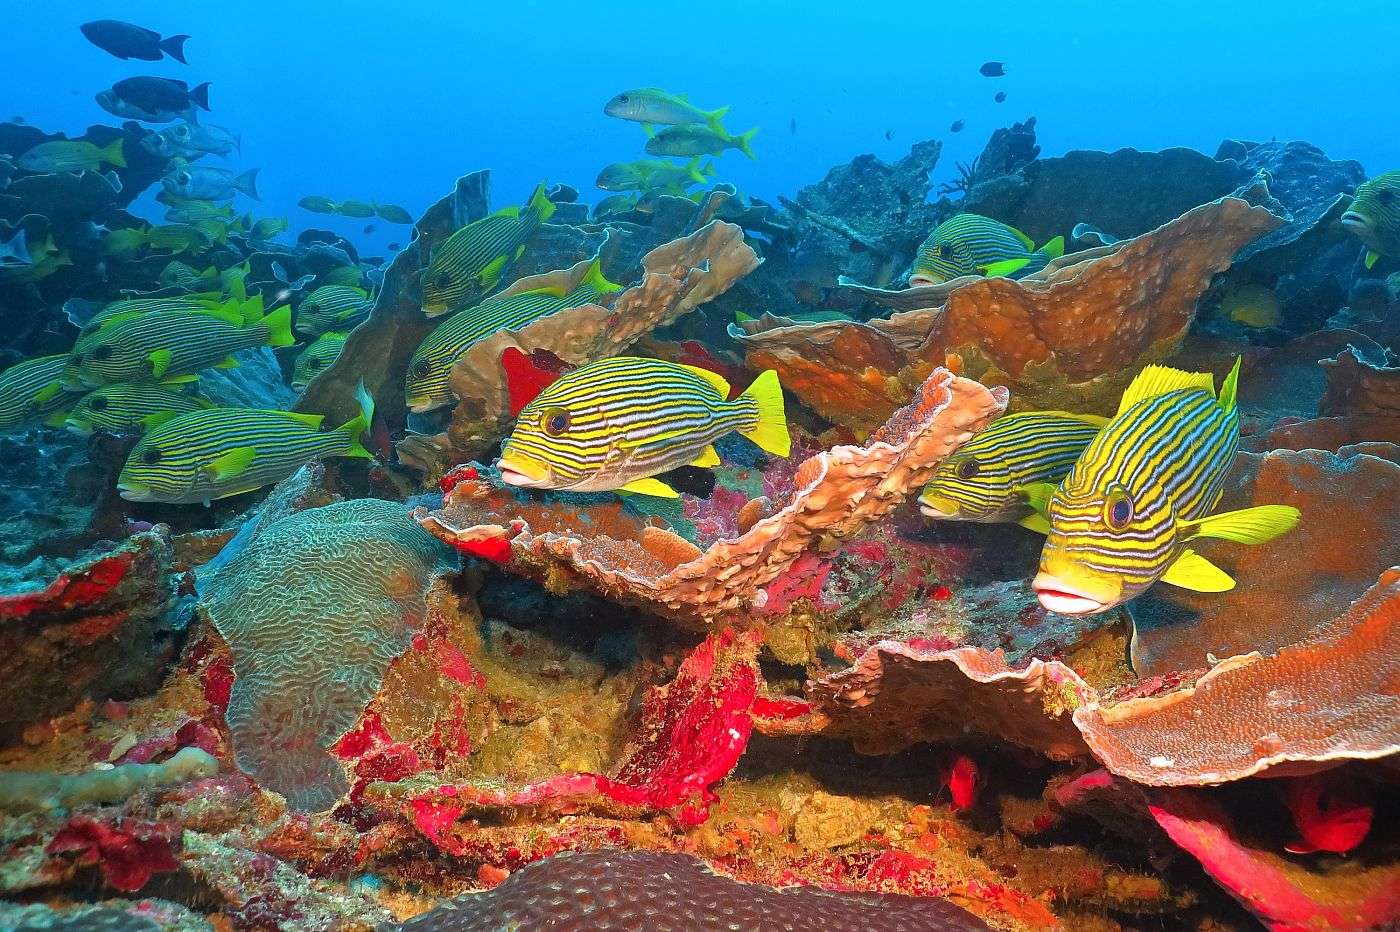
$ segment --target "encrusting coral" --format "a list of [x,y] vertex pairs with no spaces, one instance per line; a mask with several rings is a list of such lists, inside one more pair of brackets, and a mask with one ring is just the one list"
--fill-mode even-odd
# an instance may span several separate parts
[[108,769],[76,774],[0,772],[0,809],[12,810],[69,808],[89,803],[116,803],[142,788],[170,786],[213,775],[218,767],[216,759],[197,747],[186,747],[161,763],[124,763]]
[[565,568],[607,596],[641,604],[694,626],[705,627],[727,613],[762,608],[768,597],[764,591],[806,551],[824,542],[840,542],[891,511],[926,482],[939,462],[1005,408],[1005,395],[939,368],[922,383],[914,399],[860,446],[839,446],[810,458],[797,467],[789,497],[738,537],[717,541],[703,552],[666,531],[637,532],[636,538],[621,540],[568,528],[534,530],[478,478],[459,483],[446,494],[444,509],[420,517],[422,525],[444,541],[480,555],[498,541],[500,558],[513,560],[541,575]]

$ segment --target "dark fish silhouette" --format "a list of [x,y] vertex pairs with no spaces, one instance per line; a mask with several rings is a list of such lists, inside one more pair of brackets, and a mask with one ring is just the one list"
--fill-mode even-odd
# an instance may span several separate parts
[[1006,74],[1003,62],[990,61],[983,64],[979,69],[980,74],[986,77],[999,77]]
[[184,64],[188,64],[184,54],[184,43],[191,37],[183,34],[164,38],[157,32],[132,24],[115,20],[96,20],[81,25],[80,30],[91,43],[122,60],[135,59],[147,61],[160,61],[165,54]]
[[192,89],[183,81],[158,77],[140,76],[119,80],[113,87],[97,95],[98,103],[113,114],[120,116],[143,115],[147,118],[162,122],[193,110],[197,106],[206,110],[210,109],[208,95],[210,84],[205,82]]
[[368,234],[375,232],[376,228],[375,224],[371,223],[366,225],[363,229],[363,233]]
[[958,133],[964,128],[965,124],[964,120],[959,119],[950,125],[950,131],[954,133]]
[[998,103],[1002,103],[1006,100],[1007,96],[1006,92],[1000,91],[995,95],[994,100]]
[[884,137],[887,141],[892,140],[894,133],[894,129],[890,129],[885,132]]
[[790,121],[789,128],[790,126],[790,133],[795,134],[797,127],[797,122],[794,116]]

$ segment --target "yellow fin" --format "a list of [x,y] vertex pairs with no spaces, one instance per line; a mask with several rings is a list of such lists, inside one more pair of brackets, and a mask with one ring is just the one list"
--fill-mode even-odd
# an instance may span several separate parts
[[1110,419],[1103,416],[1056,410],[1042,411],[1022,412],[1026,414],[1037,414],[1061,417],[1075,420],[1095,426],[1102,427],[1107,425]]
[[147,357],[151,364],[152,372],[153,377],[158,380],[163,377],[173,359],[173,354],[168,350],[163,349],[151,352]]
[[988,277],[1007,277],[1029,264],[1030,258],[1024,257],[991,263],[981,268],[983,274]]
[[679,494],[670,486],[665,483],[653,478],[642,478],[627,483],[620,487],[620,491],[642,494],[658,497],[673,498],[678,498]]
[[1006,228],[1012,232],[1022,243],[1028,251],[1033,251],[1035,247],[1032,239],[1026,234],[1020,230],[1008,224]]
[[213,460],[206,468],[216,481],[223,481],[243,473],[253,461],[256,455],[256,448],[251,446],[244,446],[235,448]]
[[1065,247],[1064,237],[1061,235],[1057,235],[1041,246],[1038,252],[1052,260],[1063,256]]
[[1037,513],[1026,517],[1016,522],[1021,526],[1037,533],[1041,534],[1048,535],[1051,529],[1050,523],[1048,519],[1045,515]]
[[728,400],[731,390],[729,383],[718,373],[698,367],[680,364],[682,368],[700,377],[706,381],[718,391],[722,400]]
[[493,287],[500,277],[507,264],[512,260],[510,255],[502,255],[494,259],[484,267],[478,280],[486,287]]
[[1167,570],[1161,581],[1178,587],[1200,592],[1225,592],[1234,588],[1235,580],[1208,560],[1189,549],[1185,549]]
[[1368,250],[1364,262],[1365,268],[1369,269],[1373,268],[1380,258],[1380,254],[1373,250]]
[[215,368],[225,369],[238,368],[240,364],[236,358],[232,355],[230,355],[214,365]]
[[719,466],[721,461],[713,445],[708,445],[696,460],[692,461],[689,465],[705,468]]
[[782,389],[776,371],[769,369],[760,374],[740,396],[740,398],[751,398],[757,405],[757,422],[754,427],[740,433],[769,453],[785,457],[791,452],[791,440],[786,421]]
[[319,429],[324,419],[324,415],[316,414],[293,412],[282,412],[290,419],[295,420],[313,428]]
[[1237,356],[1231,370],[1227,375],[1222,384],[1219,397],[1219,403],[1226,412],[1233,412],[1237,406],[1237,390],[1242,361],[1242,357]]
[[500,217],[517,218],[520,214],[520,208],[516,205],[511,205],[502,208],[495,212],[494,216]]
[[552,286],[543,286],[516,293],[520,295],[546,295],[557,298],[562,298],[567,294],[566,290],[563,286],[556,285]]
[[1159,365],[1149,365],[1138,374],[1122,396],[1117,412],[1120,415],[1140,401],[1183,389],[1197,389],[1206,391],[1215,397],[1214,380],[1212,373],[1194,373]]
[[146,416],[140,421],[145,428],[149,429],[157,427],[178,416],[178,412],[172,411],[159,411]]
[[64,390],[61,381],[56,379],[38,390],[33,397],[33,402],[41,405],[55,398]]
[[1257,544],[1265,542],[1285,533],[1295,527],[1301,515],[1297,508],[1285,505],[1263,505],[1213,515],[1194,521],[1182,522],[1182,527],[1192,531],[1187,540],[1202,537],[1220,538],[1246,544]]
[[1047,516],[1049,503],[1058,487],[1052,482],[1039,482],[1029,484],[1020,488],[1020,491],[1026,499],[1026,503],[1040,516]]

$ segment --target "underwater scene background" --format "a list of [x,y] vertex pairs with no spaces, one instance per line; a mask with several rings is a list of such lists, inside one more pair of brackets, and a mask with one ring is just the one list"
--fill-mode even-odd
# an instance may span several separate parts
[[764,4],[228,5],[74,3],[7,8],[0,158],[0,929],[780,929],[1355,930],[1400,928],[1400,362],[1400,153],[1388,104],[1400,82],[1400,14],[1391,4],[1191,3],[1149,9],[1095,2],[968,8]]

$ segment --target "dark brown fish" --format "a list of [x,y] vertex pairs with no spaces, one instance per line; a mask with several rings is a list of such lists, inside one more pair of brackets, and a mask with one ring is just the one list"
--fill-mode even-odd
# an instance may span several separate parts
[[124,60],[135,59],[147,61],[159,61],[166,55],[184,64],[188,64],[184,54],[184,44],[191,36],[180,34],[163,39],[160,33],[132,24],[116,20],[96,20],[81,25],[80,30],[91,43],[118,58]]

